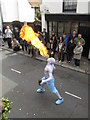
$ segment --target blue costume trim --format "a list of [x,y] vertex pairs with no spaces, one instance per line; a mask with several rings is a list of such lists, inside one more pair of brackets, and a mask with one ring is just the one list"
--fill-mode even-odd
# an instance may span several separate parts
[[[54,84],[54,78],[48,82],[44,83],[48,85],[46,86],[48,86],[50,91],[55,94],[57,93],[57,90]],[[42,80],[45,80],[47,78],[43,77]],[[43,83],[43,85],[44,85],[44,84]]]

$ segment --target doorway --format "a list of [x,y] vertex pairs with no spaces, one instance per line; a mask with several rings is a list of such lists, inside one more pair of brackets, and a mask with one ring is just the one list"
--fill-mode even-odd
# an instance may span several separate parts
[[90,29],[90,27],[84,26],[80,26],[79,29],[79,33],[81,33],[83,38],[85,41],[85,45],[83,46],[84,50],[83,48],[83,55],[82,53],[83,56],[88,58],[89,50],[89,44],[90,34],[89,36],[88,32]]

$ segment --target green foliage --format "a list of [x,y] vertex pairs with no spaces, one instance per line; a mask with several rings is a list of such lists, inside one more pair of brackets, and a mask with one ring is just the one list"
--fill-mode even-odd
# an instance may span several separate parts
[[11,109],[10,105],[11,107],[11,102],[7,99],[9,98],[4,98],[3,96],[2,101],[4,105],[4,110],[2,110],[2,114],[0,118],[0,120],[8,120],[7,116]]

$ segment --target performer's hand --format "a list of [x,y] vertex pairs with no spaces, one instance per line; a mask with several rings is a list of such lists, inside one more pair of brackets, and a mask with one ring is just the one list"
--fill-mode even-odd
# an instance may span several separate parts
[[40,80],[39,79],[38,84],[41,85],[42,80]]
[[40,85],[44,84],[45,81],[43,79],[40,84]]

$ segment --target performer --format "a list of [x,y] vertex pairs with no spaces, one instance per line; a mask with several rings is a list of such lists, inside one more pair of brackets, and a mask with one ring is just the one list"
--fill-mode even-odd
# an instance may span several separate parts
[[39,86],[40,84],[41,88],[37,89],[37,93],[41,93],[45,92],[45,90],[44,85],[47,84],[51,92],[57,95],[58,99],[56,102],[56,106],[57,105],[61,104],[64,100],[60,95],[54,84],[54,79],[53,72],[55,68],[54,63],[55,65],[55,59],[51,57],[52,58],[48,58],[47,60],[47,64],[44,70],[45,77],[43,77],[39,82]]

